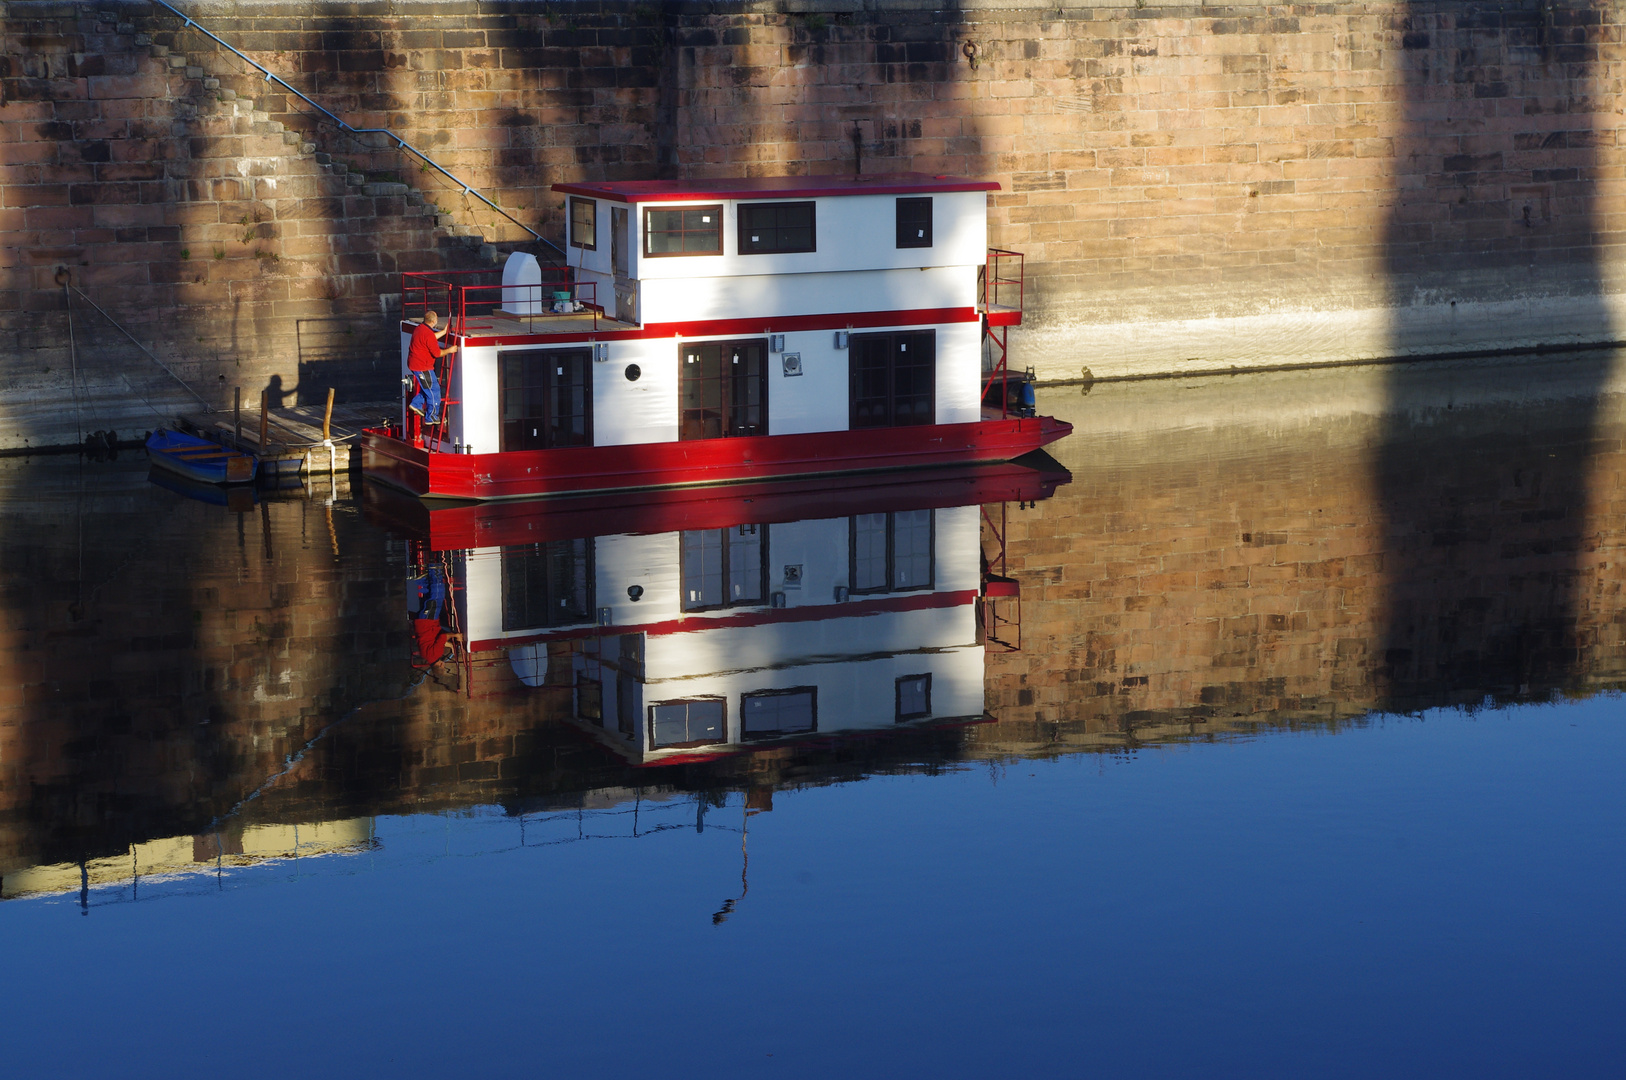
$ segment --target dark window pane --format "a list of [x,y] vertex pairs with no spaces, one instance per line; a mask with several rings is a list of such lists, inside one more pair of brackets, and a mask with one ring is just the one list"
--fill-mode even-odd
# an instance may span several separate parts
[[900,721],[928,717],[931,713],[930,696],[931,674],[923,674],[902,677],[896,680],[896,719]]
[[693,439],[766,434],[766,343],[760,340],[685,345],[680,348],[680,439]]
[[593,549],[591,539],[576,539],[502,548],[503,609],[502,626],[505,631],[545,628],[587,622],[593,615]]
[[738,247],[741,254],[815,251],[815,204],[811,202],[743,204],[739,207],[739,228]]
[[868,514],[853,517],[850,521],[850,591],[855,592],[881,591],[888,588],[889,578],[887,571],[887,514]]
[[935,422],[935,334],[932,330],[898,333],[854,334],[849,343],[850,393],[850,427],[857,428],[927,424]]
[[573,197],[570,201],[570,246],[592,250],[596,249],[596,204],[595,200]]
[[724,545],[722,535],[716,530],[682,532],[680,536],[680,546],[682,570],[682,607],[686,612],[721,606],[724,602]]
[[508,451],[591,445],[591,353],[584,349],[527,349],[507,350],[500,355],[499,382],[502,421],[500,450]]
[[722,742],[726,737],[726,716],[724,702],[717,700],[671,702],[652,705],[650,709],[651,744],[654,748]]
[[892,514],[892,530],[893,566],[891,587],[896,590],[922,589],[932,586],[933,558],[933,516],[931,510],[917,510]]
[[815,692],[813,688],[799,688],[791,691],[772,691],[743,695],[741,701],[741,733],[743,739],[767,738],[785,734],[816,731],[816,711]]
[[649,209],[645,211],[645,250],[648,255],[721,254],[721,206],[709,205],[695,208]]
[[898,198],[896,206],[896,247],[901,248],[928,248],[932,246],[932,198]]

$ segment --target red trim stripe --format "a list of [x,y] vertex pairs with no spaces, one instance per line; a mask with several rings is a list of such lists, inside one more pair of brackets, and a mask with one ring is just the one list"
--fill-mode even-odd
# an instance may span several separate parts
[[[703,320],[663,323],[648,323],[638,330],[495,336],[471,335],[460,339],[467,346],[561,344],[587,341],[614,341],[754,335],[776,333],[977,322],[982,317],[975,307],[956,307],[730,319]],[[408,324],[402,323],[403,332],[409,331]]]
[[732,615],[711,617],[694,616],[648,623],[611,626],[579,627],[517,637],[481,640],[468,643],[471,653],[510,648],[547,641],[613,636],[634,633],[659,636],[725,627],[749,627],[823,621],[830,619],[860,617],[883,613],[954,608],[973,604],[979,599],[976,589],[925,593],[791,608],[763,608]]

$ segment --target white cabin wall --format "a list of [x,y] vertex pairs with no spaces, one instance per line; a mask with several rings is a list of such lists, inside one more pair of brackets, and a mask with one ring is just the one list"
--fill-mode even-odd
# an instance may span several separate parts
[[[896,248],[895,203],[898,196],[843,196],[816,198],[816,252],[740,255],[737,246],[738,201],[723,203],[723,255],[643,258],[636,273],[642,280],[691,280],[697,277],[759,276],[930,267],[971,267],[983,265],[986,257],[986,192],[934,193],[932,248]],[[701,205],[703,200],[665,203],[645,202],[631,206],[641,238],[644,210]],[[810,200],[790,198],[761,198],[747,202],[801,202]]]
[[[680,610],[680,585],[678,559],[678,537],[676,532],[644,535],[621,534],[598,537],[594,544],[596,606],[610,610],[610,626],[639,625],[676,618]],[[644,590],[639,600],[632,601],[627,590],[635,584]]]
[[[643,704],[703,697],[723,697],[727,702],[728,740],[741,742],[742,696],[763,691],[811,686],[817,689],[817,731],[825,732],[893,727],[896,723],[896,680],[904,676],[931,674],[931,716],[922,720],[976,716],[984,711],[985,648],[973,642],[932,647],[928,645],[882,654],[829,654],[798,663],[795,657],[782,657],[773,668],[712,667],[676,675],[649,675],[642,687]],[[703,666],[719,655],[728,655],[726,643],[705,640],[729,633],[719,628],[695,634],[655,636],[646,640],[646,673],[651,655],[657,656],[663,669],[684,653]],[[953,623],[975,633],[969,606],[956,610]],[[906,616],[928,613],[896,613],[889,617],[907,623]],[[853,641],[871,642],[868,636]],[[835,620],[846,625],[855,620]]]
[[794,434],[848,429],[850,418],[848,352],[834,348],[834,330],[785,333],[785,352],[800,354],[803,374],[796,376],[784,376],[782,354],[770,354],[768,380],[768,431],[771,435]]
[[[401,336],[400,369],[401,378],[404,380],[410,376],[410,370],[408,366],[408,357],[410,349],[411,331],[402,331]],[[403,431],[407,430],[407,402],[410,396],[405,391],[404,383],[401,395],[400,408],[401,423]]]
[[454,393],[449,386],[447,391],[449,395],[460,400],[461,404],[451,408],[452,441],[470,446],[472,453],[496,453],[500,447],[500,402],[498,390],[498,349],[494,346],[464,347],[457,356],[454,379],[458,384]]
[[[678,441],[678,360],[679,340],[675,338],[611,341],[608,346],[608,361],[593,364],[593,427],[595,447]],[[638,381],[627,381],[625,374],[628,365],[636,363],[641,371]]]
[[[832,315],[850,312],[876,312],[976,306],[976,266],[952,266],[897,270],[856,270],[826,273],[766,273],[747,275],[721,275],[697,258],[646,260],[646,265],[657,262],[691,263],[689,275],[679,278],[642,279],[640,313],[644,324],[686,322],[697,320]],[[768,259],[792,256],[755,256]]]
[[981,420],[982,350],[980,323],[939,324],[936,328],[936,420],[938,424],[969,423]]
[[464,569],[465,601],[465,632],[467,642],[496,640],[505,636],[502,627],[502,579],[500,547],[485,547],[471,550],[466,555]]

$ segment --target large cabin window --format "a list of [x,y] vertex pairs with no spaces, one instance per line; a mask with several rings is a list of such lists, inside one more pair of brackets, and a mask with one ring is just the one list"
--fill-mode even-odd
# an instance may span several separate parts
[[901,512],[858,515],[849,519],[849,589],[852,594],[921,590],[931,588],[934,580],[934,518],[930,509]]
[[594,614],[594,573],[593,540],[589,538],[502,547],[501,552],[502,582],[502,626],[504,631],[519,631],[578,624],[591,621]]
[[570,246],[590,250],[596,250],[596,201],[591,199],[572,197],[570,201]]
[[696,255],[720,255],[722,251],[721,233],[722,207],[719,203],[705,206],[677,208],[652,208],[645,210],[644,227],[645,255],[653,257]]
[[896,247],[900,249],[907,248],[932,248],[932,198],[919,198],[897,198],[896,203]]
[[592,445],[591,402],[592,374],[591,351],[586,349],[529,349],[502,351],[499,360],[499,391],[501,403],[500,448],[503,452]]
[[891,333],[851,334],[849,348],[850,384],[850,425],[853,429],[930,424],[935,420],[935,331],[926,330]]
[[766,406],[767,382],[765,377],[767,346],[763,339],[728,342],[683,344],[680,348],[680,440],[741,436],[768,434]]
[[723,742],[726,738],[726,703],[721,699],[699,699],[656,703],[649,707],[649,738],[651,749],[694,746]]
[[682,610],[689,612],[729,607],[764,604],[767,593],[767,525],[747,525],[719,529],[681,532],[680,537],[680,558],[682,578]]
[[812,252],[816,250],[815,203],[810,202],[743,203],[738,206],[738,250],[740,254]]
[[800,687],[791,689],[763,691],[741,695],[741,741],[770,738],[785,735],[816,731],[816,687]]

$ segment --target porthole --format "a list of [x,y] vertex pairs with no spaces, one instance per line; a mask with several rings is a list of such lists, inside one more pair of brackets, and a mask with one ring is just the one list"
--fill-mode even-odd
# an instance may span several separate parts
[[641,377],[641,368],[636,364],[629,364],[625,370],[625,377],[630,382],[635,382]]

